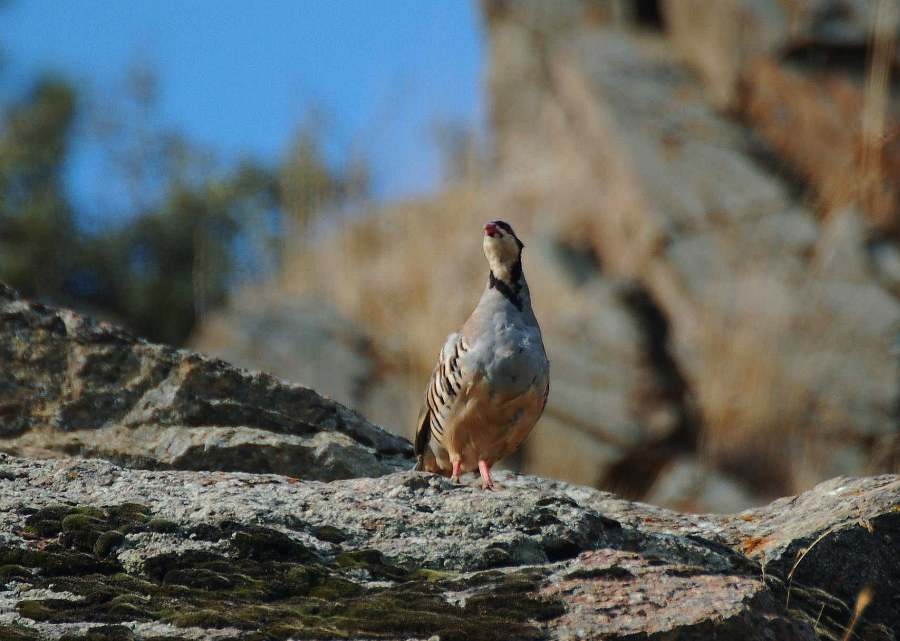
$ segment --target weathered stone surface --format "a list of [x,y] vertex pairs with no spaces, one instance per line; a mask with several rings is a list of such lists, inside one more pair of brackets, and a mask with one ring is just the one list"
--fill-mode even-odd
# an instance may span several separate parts
[[243,371],[219,360],[139,340],[108,324],[93,322],[67,310],[56,310],[20,299],[6,287],[0,296],[0,450],[48,455],[77,454],[97,456],[149,468],[210,469],[282,473],[301,478],[330,479],[383,474],[412,464],[410,444],[372,424],[353,411],[302,386],[290,384],[266,374]]
[[493,493],[414,472],[323,483],[276,476],[229,473],[126,470],[98,460],[30,460],[3,456],[0,465],[0,631],[29,638],[84,634],[90,629],[98,638],[243,639],[353,638],[528,639],[840,639],[862,586],[871,585],[875,596],[855,630],[865,639],[894,640],[900,616],[894,595],[900,587],[900,561],[894,552],[900,531],[900,477],[832,480],[803,495],[732,516],[687,515],[622,500],[596,490],[500,472],[503,489]]

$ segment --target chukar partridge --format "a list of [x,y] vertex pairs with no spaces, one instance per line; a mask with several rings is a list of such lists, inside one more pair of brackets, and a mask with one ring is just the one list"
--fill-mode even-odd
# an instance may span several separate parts
[[488,282],[479,302],[461,330],[447,338],[426,389],[425,401],[416,424],[415,451],[418,458],[416,469],[448,475],[457,483],[462,472],[480,470],[483,489],[495,489],[490,471],[493,464],[514,452],[529,434],[544,410],[549,390],[549,363],[544,349],[540,328],[532,309],[529,291],[522,268],[521,255],[524,246],[507,223],[497,220],[484,225],[483,249],[490,268]]

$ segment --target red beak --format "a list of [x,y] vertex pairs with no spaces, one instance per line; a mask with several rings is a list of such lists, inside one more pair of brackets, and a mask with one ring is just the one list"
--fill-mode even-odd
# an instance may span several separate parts
[[500,236],[500,232],[498,230],[497,226],[493,223],[487,223],[484,227],[484,233],[489,236],[494,237]]

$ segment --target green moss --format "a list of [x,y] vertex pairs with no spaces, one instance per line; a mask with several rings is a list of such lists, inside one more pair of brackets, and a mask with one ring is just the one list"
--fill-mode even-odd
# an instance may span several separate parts
[[168,615],[164,615],[163,620],[179,627],[194,627],[211,628],[240,627],[247,628],[251,623],[238,619],[233,611],[229,611],[219,608],[199,609],[187,608]]
[[63,521],[68,517],[72,517],[70,521],[73,525],[81,518],[93,518],[93,515],[85,512],[79,512],[77,507],[56,505],[35,510],[31,510],[25,521],[25,533],[32,537],[48,538],[58,535],[63,529]]
[[61,529],[61,525],[60,520],[37,519],[27,522],[23,532],[28,538],[45,538],[57,535]]
[[112,521],[120,528],[123,526],[134,526],[142,524],[149,520],[149,509],[145,506],[134,503],[126,503],[106,508],[107,513]]
[[153,532],[162,533],[174,533],[178,531],[179,527],[177,523],[166,519],[159,518],[155,518],[147,521],[147,529]]
[[365,591],[361,586],[352,581],[335,576],[330,576],[319,581],[308,591],[308,595],[315,598],[329,601],[333,601],[362,595]]
[[108,515],[107,511],[95,506],[75,506],[68,509],[67,514],[70,515],[77,514],[90,516],[99,519],[106,519]]
[[335,544],[343,543],[347,539],[347,535],[340,529],[329,525],[324,525],[312,528],[312,534],[320,540]]
[[118,573],[106,578],[106,584],[117,589],[121,595],[126,595],[130,594],[141,595],[146,595],[151,593],[156,587],[155,583],[138,576],[135,576],[124,573]]
[[129,628],[119,625],[109,625],[107,626],[99,626],[79,634],[68,634],[61,637],[59,641],[134,641],[134,634]]
[[104,522],[103,519],[88,514],[78,513],[73,513],[68,515],[61,520],[61,531],[66,532],[89,529],[95,529]]
[[74,507],[67,505],[55,505],[37,509],[28,508],[24,510],[27,515],[26,524],[29,524],[35,521],[46,520],[54,520],[59,521],[72,511]]
[[155,618],[155,613],[139,605],[128,603],[121,603],[109,606],[107,611],[107,615],[111,620],[130,621],[134,621],[151,620]]
[[31,577],[31,571],[27,568],[21,565],[15,564],[0,565],[0,582],[8,582],[10,579],[19,578],[27,579]]
[[281,532],[267,528],[255,526],[239,527],[231,537],[231,543],[238,551],[242,557],[258,560],[302,561],[316,559],[315,552]]
[[16,625],[10,625],[0,624],[0,639],[7,641],[39,641],[39,636],[36,631]]
[[60,545],[65,548],[103,557],[107,556],[114,546],[121,544],[123,533],[144,530],[147,519],[147,508],[136,504],[125,504],[120,506],[114,506],[105,510],[92,506],[52,506],[36,510],[31,510],[25,521],[24,533],[29,538],[48,539],[58,536]]
[[91,554],[66,550],[42,554],[37,564],[44,576],[56,576],[85,575],[98,573],[111,574],[121,569],[117,563],[107,560],[99,560]]
[[393,580],[398,581],[407,578],[409,572],[388,562],[380,551],[368,549],[343,552],[335,558],[335,564],[341,568],[364,571],[370,578],[381,580]]
[[228,576],[203,568],[195,568],[193,569],[185,569],[173,570],[167,573],[163,578],[164,583],[180,585],[192,588],[197,588],[205,590],[226,590],[234,587],[235,581]]
[[321,573],[310,567],[302,565],[289,566],[284,575],[284,581],[294,585],[310,587],[319,580]]
[[55,616],[56,609],[54,606],[58,604],[60,600],[54,600],[48,599],[46,600],[23,600],[18,602],[17,606],[17,610],[21,616],[38,621],[58,622],[60,620]]
[[116,530],[110,530],[99,535],[93,546],[92,550],[94,555],[100,558],[104,558],[110,555],[113,550],[123,544],[125,539],[124,535],[120,532]]
[[[43,622],[89,622],[113,624],[129,621],[164,621],[180,627],[235,628],[242,630],[240,641],[283,641],[290,638],[395,638],[440,636],[442,640],[467,639],[486,641],[512,638],[537,639],[544,635],[540,622],[561,614],[562,603],[540,599],[535,594],[545,577],[539,569],[508,573],[490,571],[469,575],[423,569],[411,571],[376,550],[345,551],[333,558],[323,556],[276,530],[227,522],[192,528],[178,527],[173,535],[221,542],[231,548],[223,552],[200,550],[164,554],[145,560],[142,575],[125,574],[109,552],[123,541],[123,531],[150,531],[153,520],[140,506],[108,508],[102,513],[68,507],[50,512],[33,511],[34,523],[57,522],[46,530],[56,532],[40,542],[41,551],[0,547],[0,564],[35,574],[30,580],[37,587],[68,591],[82,598],[78,601],[55,599],[23,601],[17,605],[21,615]],[[109,625],[88,631],[107,641],[127,627]],[[448,603],[443,596],[448,591],[468,591],[465,607]],[[81,551],[89,539],[88,533],[97,534],[89,554]],[[388,582],[374,588],[371,581]]]
[[416,580],[428,582],[436,582],[454,578],[459,575],[457,572],[449,571],[443,571],[421,568],[410,573],[409,578],[412,580]]

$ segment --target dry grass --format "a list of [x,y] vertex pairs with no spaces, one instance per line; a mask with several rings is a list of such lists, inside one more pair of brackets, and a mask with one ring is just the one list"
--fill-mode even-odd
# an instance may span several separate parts
[[[284,290],[293,295],[324,294],[350,316],[362,321],[373,334],[391,339],[402,338],[402,343],[392,346],[407,357],[410,370],[424,377],[429,373],[444,338],[464,320],[476,300],[485,271],[480,255],[480,227],[484,214],[479,215],[476,193],[461,188],[438,200],[400,205],[388,215],[377,213],[347,224],[336,233],[327,235],[313,247],[303,245],[287,259],[283,279]],[[467,228],[472,234],[459,233]]]
[[798,71],[782,63],[766,59],[760,60],[746,73],[744,114],[784,163],[812,187],[817,199],[817,208],[824,219],[849,205],[859,205],[875,229],[896,234],[900,232],[900,147],[897,140],[900,119],[891,101],[891,67],[895,56],[898,6],[893,0],[881,0],[873,31],[867,75],[862,83],[840,69],[821,71]]
[[745,322],[726,333],[709,331],[702,341],[704,378],[695,387],[704,425],[701,440],[701,455],[711,464],[725,469],[737,477],[746,479],[764,495],[787,495],[796,489],[791,469],[800,462],[791,446],[799,432],[811,430],[808,393],[799,382],[790,380],[783,369],[783,359],[777,355],[777,347],[769,342],[778,334],[766,330],[751,322]]
[[865,611],[871,603],[874,597],[874,589],[870,586],[865,586],[858,595],[855,603],[854,612],[850,623],[847,628],[843,637],[842,641],[849,641],[852,637],[855,629],[860,619]]

